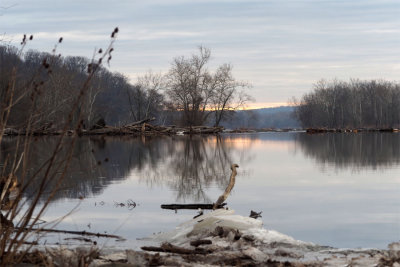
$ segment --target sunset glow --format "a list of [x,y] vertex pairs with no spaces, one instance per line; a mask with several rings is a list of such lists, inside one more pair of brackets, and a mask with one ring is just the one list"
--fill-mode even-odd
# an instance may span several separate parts
[[289,103],[285,102],[256,102],[252,103],[248,103],[245,107],[239,109],[242,110],[250,110],[254,109],[271,108],[285,106],[289,106]]

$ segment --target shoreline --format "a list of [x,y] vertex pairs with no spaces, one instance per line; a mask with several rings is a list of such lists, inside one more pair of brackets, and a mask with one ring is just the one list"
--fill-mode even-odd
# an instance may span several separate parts
[[298,240],[273,230],[265,229],[261,220],[234,214],[233,210],[218,209],[183,223],[171,231],[157,234],[145,239],[152,246],[142,246],[141,250],[123,249],[105,247],[101,249],[96,245],[89,245],[73,248],[67,246],[45,247],[27,254],[25,264],[38,264],[28,260],[40,258],[44,261],[51,262],[56,266],[76,266],[80,263],[84,263],[88,266],[223,266],[308,266],[312,267],[323,266],[400,266],[400,242],[395,242],[388,245],[388,249],[374,249],[368,248],[358,249],[332,248]]
[[140,124],[120,126],[122,127],[106,126],[98,127],[89,130],[83,129],[69,130],[63,131],[50,128],[46,129],[37,129],[28,131],[21,129],[8,128],[4,129],[4,136],[24,136],[28,135],[35,136],[58,136],[65,133],[68,136],[160,136],[183,135],[216,135],[226,133],[244,133],[281,132],[304,132],[308,134],[342,133],[359,133],[370,132],[393,133],[400,133],[400,129],[394,128],[324,128],[326,127],[318,128],[249,128],[227,129],[221,126],[214,127],[208,126],[199,126],[183,127],[174,125],[164,126],[158,126],[147,123],[140,123]]

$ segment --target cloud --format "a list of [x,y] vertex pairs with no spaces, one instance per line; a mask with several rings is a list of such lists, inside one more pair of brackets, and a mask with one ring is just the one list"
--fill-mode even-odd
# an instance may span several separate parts
[[[18,5],[8,9],[0,19],[0,32],[4,32],[18,43],[23,33],[32,33],[36,36],[31,47],[44,50],[50,49],[59,36],[64,36],[65,42],[61,48],[66,54],[91,55],[93,48],[107,45],[110,33],[115,26],[119,26],[120,30],[112,63],[113,69],[123,72],[132,77],[137,73],[151,69],[165,71],[173,57],[180,55],[189,55],[195,51],[197,46],[202,44],[211,48],[213,57],[212,66],[228,62],[235,66],[235,74],[238,79],[253,82],[258,101],[267,102],[285,102],[290,94],[298,97],[311,88],[312,83],[322,78],[332,78],[347,79],[348,77],[397,79],[396,65],[400,60],[398,49],[400,45],[400,16],[400,3],[396,0],[356,0],[352,1],[302,0],[237,1],[217,0],[188,1],[178,0],[169,1],[159,0],[137,1],[59,1],[39,0],[35,1],[21,0]],[[13,4],[14,0],[5,0],[5,5]]]

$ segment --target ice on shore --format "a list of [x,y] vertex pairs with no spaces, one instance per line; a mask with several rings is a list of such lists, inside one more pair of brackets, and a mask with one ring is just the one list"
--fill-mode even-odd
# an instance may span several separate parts
[[[256,266],[370,266],[400,266],[400,243],[393,243],[389,245],[389,250],[367,249],[335,249],[297,240],[291,237],[273,230],[265,229],[261,220],[235,215],[233,210],[218,209],[207,213],[181,224],[171,231],[154,235],[147,239],[152,245],[148,247],[142,247],[143,251],[131,249],[109,253],[103,250],[100,256],[95,259],[90,266],[109,266],[108,264],[122,261],[135,266],[157,265],[166,266],[229,266],[233,265]],[[64,258],[78,262],[80,255],[78,250],[72,251],[56,250],[49,255],[56,261],[65,262]]]
[[314,246],[314,244],[296,240],[289,236],[273,230],[268,230],[264,228],[261,220],[239,215],[236,215],[234,210],[218,209],[202,215],[189,221],[182,223],[173,230],[169,232],[157,234],[151,237],[154,241],[163,242],[169,242],[178,245],[183,245],[190,240],[205,238],[218,227],[240,231],[242,235],[252,236],[258,242],[267,244],[270,243],[280,243],[291,244],[295,246]]
[[[386,255],[385,251],[374,249],[361,249],[357,250],[339,249],[332,248],[298,240],[286,235],[273,230],[265,229],[261,220],[243,216],[235,215],[234,210],[218,209],[205,214],[184,223],[178,226],[173,230],[169,232],[154,235],[150,239],[156,242],[162,243],[167,242],[180,247],[193,249],[190,242],[196,240],[207,239],[212,241],[212,245],[205,246],[207,250],[212,253],[213,257],[222,261],[228,257],[247,257],[253,260],[254,263],[264,263],[273,261],[280,262],[290,262],[294,263],[298,262],[307,263],[323,262],[323,266],[334,266],[350,264],[353,266],[366,266],[375,265],[381,261]],[[209,258],[204,258],[203,263],[214,264]],[[224,229],[224,235],[218,234],[218,230]]]

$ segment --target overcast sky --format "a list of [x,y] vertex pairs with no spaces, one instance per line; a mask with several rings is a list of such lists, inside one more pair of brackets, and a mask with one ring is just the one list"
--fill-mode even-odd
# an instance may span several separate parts
[[394,0],[212,0],[119,0],[115,1],[93,0],[0,0],[0,32],[3,40],[18,45],[24,33],[34,35],[34,40],[27,47],[50,52],[61,35],[64,40],[58,51],[64,55],[78,55],[91,57],[95,48],[106,47],[109,41],[109,36],[116,25],[120,29],[110,69],[125,74],[135,83],[136,77],[149,70],[166,72],[173,58],[180,55],[189,55],[196,52],[196,46],[203,45],[212,49],[212,68],[226,62],[233,66],[236,79],[251,82],[254,87],[248,92],[257,100],[252,106],[265,107],[287,102],[293,96],[300,97],[311,89],[318,80],[335,78],[347,80],[351,78],[400,80],[400,0]]

